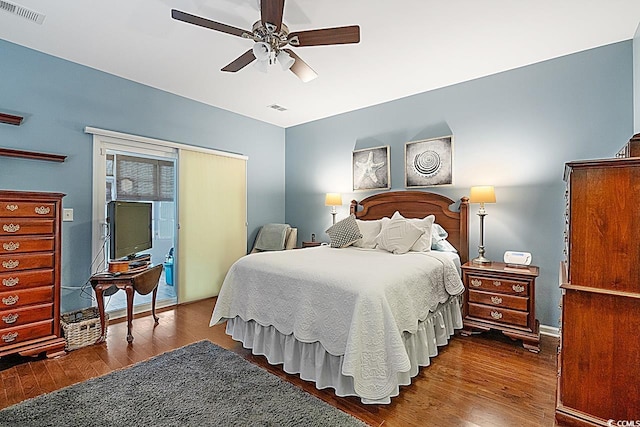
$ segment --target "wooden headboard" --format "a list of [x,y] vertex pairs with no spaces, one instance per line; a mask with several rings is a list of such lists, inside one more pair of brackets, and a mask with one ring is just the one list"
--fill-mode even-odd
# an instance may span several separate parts
[[[462,263],[469,261],[468,222],[468,197],[461,197],[459,211],[451,211],[450,207],[457,202],[444,196],[433,193],[418,191],[398,191],[382,193],[370,196],[360,201],[352,200],[350,207],[350,212],[355,214],[356,218],[362,220],[374,220],[386,217],[391,217],[397,210],[406,218],[422,218],[432,214],[436,217],[435,222],[442,226],[449,234],[447,239],[458,251]],[[359,205],[362,209],[358,210]]]

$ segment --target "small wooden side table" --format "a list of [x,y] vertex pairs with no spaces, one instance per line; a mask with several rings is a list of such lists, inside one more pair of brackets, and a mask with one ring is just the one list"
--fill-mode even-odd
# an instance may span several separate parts
[[163,269],[163,263],[137,272],[116,274],[106,272],[96,274],[90,277],[90,281],[96,295],[100,318],[101,326],[101,334],[96,343],[103,342],[106,338],[105,310],[103,292],[115,285],[119,289],[124,289],[127,295],[127,340],[130,344],[133,340],[132,329],[134,290],[143,296],[153,291],[152,300],[152,314],[156,325],[159,323],[159,319],[156,315],[155,309],[156,305],[157,287],[159,279]]
[[312,247],[321,246],[322,242],[314,241],[303,241],[302,244],[302,248]]
[[505,335],[513,339],[522,339],[524,348],[536,353],[540,351],[539,323],[535,316],[535,280],[539,273],[539,268],[535,266],[512,267],[504,263],[498,262],[493,262],[489,264],[475,264],[467,261],[462,267],[464,287],[463,326],[462,335],[470,335],[474,330],[487,331],[491,329],[499,330]]

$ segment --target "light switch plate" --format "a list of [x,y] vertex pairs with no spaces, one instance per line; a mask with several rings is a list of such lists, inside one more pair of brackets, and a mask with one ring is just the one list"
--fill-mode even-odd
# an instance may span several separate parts
[[73,221],[73,209],[71,208],[64,208],[63,211],[63,221]]

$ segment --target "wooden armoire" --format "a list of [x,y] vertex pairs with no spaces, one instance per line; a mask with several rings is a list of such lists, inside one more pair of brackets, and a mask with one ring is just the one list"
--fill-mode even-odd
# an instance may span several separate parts
[[565,164],[565,174],[567,204],[566,208],[565,259],[561,265],[561,338],[558,350],[558,380],[556,418],[560,425],[583,426],[606,425],[609,420],[637,420],[640,416],[640,157],[576,161]]

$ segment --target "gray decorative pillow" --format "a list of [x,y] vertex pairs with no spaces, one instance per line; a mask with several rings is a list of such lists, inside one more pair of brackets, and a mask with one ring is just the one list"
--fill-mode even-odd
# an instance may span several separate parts
[[353,214],[331,226],[326,232],[330,238],[330,244],[332,248],[343,248],[352,245],[354,242],[363,237],[360,231],[354,215]]

